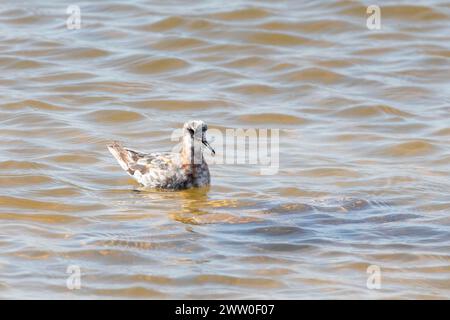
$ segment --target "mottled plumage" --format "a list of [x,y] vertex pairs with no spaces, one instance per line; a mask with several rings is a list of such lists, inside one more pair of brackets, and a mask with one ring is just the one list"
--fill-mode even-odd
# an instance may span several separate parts
[[210,147],[205,137],[207,126],[203,121],[197,120],[192,120],[185,123],[183,129],[183,140],[181,152],[177,153],[170,152],[160,153],[143,153],[124,147],[119,142],[113,142],[108,148],[123,169],[140,183],[146,187],[170,189],[184,189],[194,187],[199,187],[209,185],[210,181],[210,175],[207,163],[205,161],[202,152],[202,145],[207,146],[214,155],[214,150]]

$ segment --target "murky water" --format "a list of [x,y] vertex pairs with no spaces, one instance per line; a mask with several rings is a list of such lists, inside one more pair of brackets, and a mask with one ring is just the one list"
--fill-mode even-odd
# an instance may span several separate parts
[[[1,1],[0,10],[0,298],[450,298],[450,3],[446,1],[380,1],[382,30],[366,28],[366,7],[374,1],[143,1]],[[191,117],[205,120],[211,129],[264,128],[280,130],[280,164],[276,175],[260,175],[260,165],[211,164],[212,184],[211,189],[170,192],[141,190],[120,168],[104,146],[111,140],[119,140],[141,151],[170,151],[175,143],[171,133]],[[73,3],[81,7],[81,30],[66,29],[66,8]],[[68,267],[81,268],[81,290],[69,290],[66,285]],[[370,264],[381,269],[381,289],[370,290],[366,287]]]

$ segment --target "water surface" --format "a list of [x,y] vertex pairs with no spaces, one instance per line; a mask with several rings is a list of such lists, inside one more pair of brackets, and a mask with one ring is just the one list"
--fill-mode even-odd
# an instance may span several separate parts
[[[72,1],[3,1],[0,5],[0,218],[0,298],[283,298],[292,299],[315,298],[405,299],[450,297],[450,23],[450,4],[445,1],[381,1],[382,30],[367,30],[366,1],[163,1],[79,1],[83,20],[79,31],[66,29],[66,9]],[[179,192],[144,191],[123,172],[104,146],[111,140],[120,140],[141,151],[167,151],[172,149],[171,133],[191,117],[205,120],[211,129],[264,128],[280,129],[280,166],[276,175],[262,176],[258,165],[211,164],[212,188]],[[80,266],[82,278],[81,290],[67,290],[67,267]],[[368,265],[381,267],[381,290],[369,290],[366,285]]]

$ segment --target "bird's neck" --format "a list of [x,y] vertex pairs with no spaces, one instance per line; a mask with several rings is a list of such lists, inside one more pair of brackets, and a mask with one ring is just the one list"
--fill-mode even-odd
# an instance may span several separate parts
[[183,136],[183,141],[181,153],[181,157],[183,166],[196,166],[201,165],[204,161],[202,151],[201,142],[193,139],[189,136]]

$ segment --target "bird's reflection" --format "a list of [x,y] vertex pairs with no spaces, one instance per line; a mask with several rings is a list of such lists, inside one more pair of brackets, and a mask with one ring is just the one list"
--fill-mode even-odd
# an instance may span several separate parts
[[[236,211],[240,206],[239,201],[230,199],[218,200],[214,200],[209,197],[210,186],[177,191],[138,189],[134,190],[139,197],[143,197],[149,204],[154,203],[154,204],[169,203],[172,207],[169,211],[168,215],[172,220],[186,224],[194,225],[216,223],[246,223],[258,221],[261,219],[256,217],[232,213],[230,211]],[[173,205],[178,208],[174,210]]]
[[198,224],[196,217],[212,213],[210,209],[212,206],[208,197],[208,193],[211,187],[207,186],[206,187],[196,188],[178,191],[154,190],[150,190],[143,188],[133,190],[138,196],[146,199],[149,203],[168,202],[175,204],[179,203],[180,209],[175,211],[169,212],[169,217],[176,221],[189,224]]

